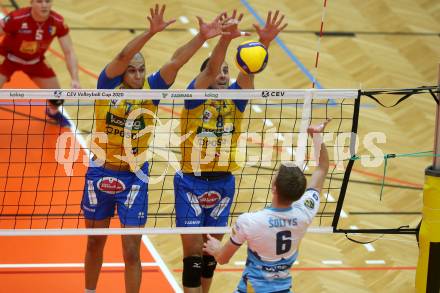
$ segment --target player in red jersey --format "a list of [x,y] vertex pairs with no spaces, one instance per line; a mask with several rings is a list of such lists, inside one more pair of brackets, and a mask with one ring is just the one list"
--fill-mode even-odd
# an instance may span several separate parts
[[[54,38],[58,37],[59,42],[65,57],[68,69],[72,80],[71,84],[72,88],[80,88],[77,59],[73,49],[72,43],[69,33],[69,29],[65,23],[63,17],[57,13],[51,10],[52,4],[52,0],[31,0],[31,6],[14,11],[9,14],[0,21],[0,35],[4,35],[4,38],[0,44],[0,88],[8,81],[14,72],[20,70],[27,74],[40,88],[61,88],[54,71],[46,61],[44,55]],[[68,126],[69,124],[62,114],[58,112],[58,107],[64,102],[61,100],[50,100],[46,112],[48,116],[54,119],[62,126]]]

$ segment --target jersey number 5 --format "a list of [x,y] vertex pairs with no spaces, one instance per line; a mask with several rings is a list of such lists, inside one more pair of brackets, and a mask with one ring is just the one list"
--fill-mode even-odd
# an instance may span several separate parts
[[283,254],[287,252],[291,249],[292,242],[291,235],[291,231],[287,230],[283,230],[285,231],[281,231],[276,234],[276,254],[279,255]]

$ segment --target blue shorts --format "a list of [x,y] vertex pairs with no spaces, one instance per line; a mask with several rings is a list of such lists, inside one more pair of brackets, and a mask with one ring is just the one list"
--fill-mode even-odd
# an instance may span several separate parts
[[176,173],[174,179],[176,222],[176,227],[188,227],[227,226],[227,223],[231,206],[235,191],[235,178],[231,174],[216,180],[207,180],[202,178],[187,174]]
[[[116,205],[119,218],[122,224],[128,226],[144,226],[147,220],[148,204],[148,184],[137,177],[135,173],[128,171],[114,171],[100,167],[89,167],[87,171],[84,190],[81,207],[83,211],[85,218],[89,220],[102,220],[114,216],[115,207]],[[148,163],[145,163],[141,169],[144,173],[148,175]]]

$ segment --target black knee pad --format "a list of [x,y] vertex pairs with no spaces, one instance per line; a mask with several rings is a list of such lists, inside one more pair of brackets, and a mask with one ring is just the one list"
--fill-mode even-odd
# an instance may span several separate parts
[[202,275],[203,278],[212,278],[214,274],[214,273],[217,263],[215,259],[212,255],[203,255]]
[[58,107],[62,105],[63,105],[64,101],[65,100],[59,99],[61,100],[49,100],[49,103],[54,106]]
[[183,265],[182,283],[184,287],[192,288],[196,288],[201,286],[202,263],[202,257],[198,256],[191,256],[183,258],[183,262],[184,266]]

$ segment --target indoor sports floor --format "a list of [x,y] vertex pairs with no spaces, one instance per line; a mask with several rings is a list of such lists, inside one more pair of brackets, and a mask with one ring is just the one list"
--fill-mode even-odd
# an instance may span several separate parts
[[[152,39],[143,51],[147,64],[147,72],[153,72],[169,59],[176,48],[192,37],[192,29],[197,29],[195,16],[199,15],[208,20],[223,10],[237,9],[245,14],[242,30],[250,31],[258,15],[264,19],[268,9],[280,9],[290,24],[278,42],[271,45],[268,68],[255,79],[256,88],[311,88],[309,73],[315,74],[324,88],[406,88],[436,84],[440,57],[440,2],[431,0],[327,1],[324,31],[336,33],[321,40],[318,71],[313,71],[318,40],[315,32],[319,30],[323,1],[288,1],[242,0],[192,1],[167,1],[166,17],[178,19],[171,28]],[[293,267],[294,289],[298,292],[414,292],[415,267],[417,263],[418,247],[414,236],[384,235],[351,235],[355,239],[363,241],[378,240],[368,244],[355,244],[340,234],[308,234],[302,244],[298,261]],[[421,217],[424,168],[430,164],[431,158],[403,158],[389,161],[383,197],[379,199],[382,180],[383,164],[375,168],[366,168],[356,162],[352,175],[340,225],[345,228],[396,228],[404,225],[417,226]],[[156,2],[139,0],[119,1],[54,0],[54,9],[63,15],[71,28],[71,35],[80,64],[80,77],[83,88],[95,88],[97,76],[104,67],[134,35],[145,28],[147,10]],[[0,237],[0,283],[6,292],[81,292],[83,285],[82,264],[86,237],[60,237]],[[407,153],[432,150],[435,116],[434,103],[429,96],[416,96],[393,108],[385,109],[363,97],[359,120],[360,154],[369,154],[362,145],[365,134],[372,132],[384,132],[387,142],[380,145],[384,153]],[[5,137],[14,138],[14,156],[6,158],[0,152],[0,164],[14,166],[0,169],[0,187],[6,184],[4,176],[39,174],[42,169],[58,174],[63,172],[62,167],[56,165],[53,148],[60,129],[43,121],[43,107],[20,107],[21,113],[11,113],[12,107],[4,104],[0,108],[0,119],[8,121],[14,116],[14,125],[5,122],[0,143],[1,148],[10,145]],[[174,283],[180,284],[182,252],[178,235],[150,235],[151,246],[142,248],[143,274],[142,292],[173,292]],[[105,252],[105,267],[98,286],[98,292],[123,292],[123,271],[119,237],[112,236]],[[44,202],[49,197],[65,203],[64,179],[38,183],[32,178],[25,182],[9,180],[5,188],[27,190],[28,195],[20,201],[24,208],[37,200]],[[232,292],[238,282],[245,260],[246,251],[243,247],[228,265],[218,266],[211,292]],[[173,88],[185,88],[213,47],[216,41],[209,41],[180,72]],[[57,73],[62,87],[70,88],[70,79],[56,40],[46,57]],[[78,189],[67,193],[72,214],[78,211],[85,168],[79,161],[74,166],[75,176],[70,180],[78,180]],[[8,87],[33,87],[29,80],[18,73]],[[240,41],[234,41],[227,57],[233,78],[238,73],[233,64],[233,49]],[[22,158],[43,158],[43,164],[22,164]],[[29,139],[23,133],[41,133],[44,128],[46,136]],[[4,14],[12,9],[8,0],[1,2]],[[33,145],[41,149],[27,152],[18,148]],[[383,98],[387,106],[398,99]],[[67,107],[70,118],[79,116]],[[80,114],[87,116],[93,112],[83,109]],[[82,226],[81,219],[67,220]],[[18,5],[25,6],[28,0],[18,0]],[[29,222],[14,221],[24,228]],[[89,123],[77,127],[84,129],[90,128]],[[48,225],[59,225],[58,219]]]

